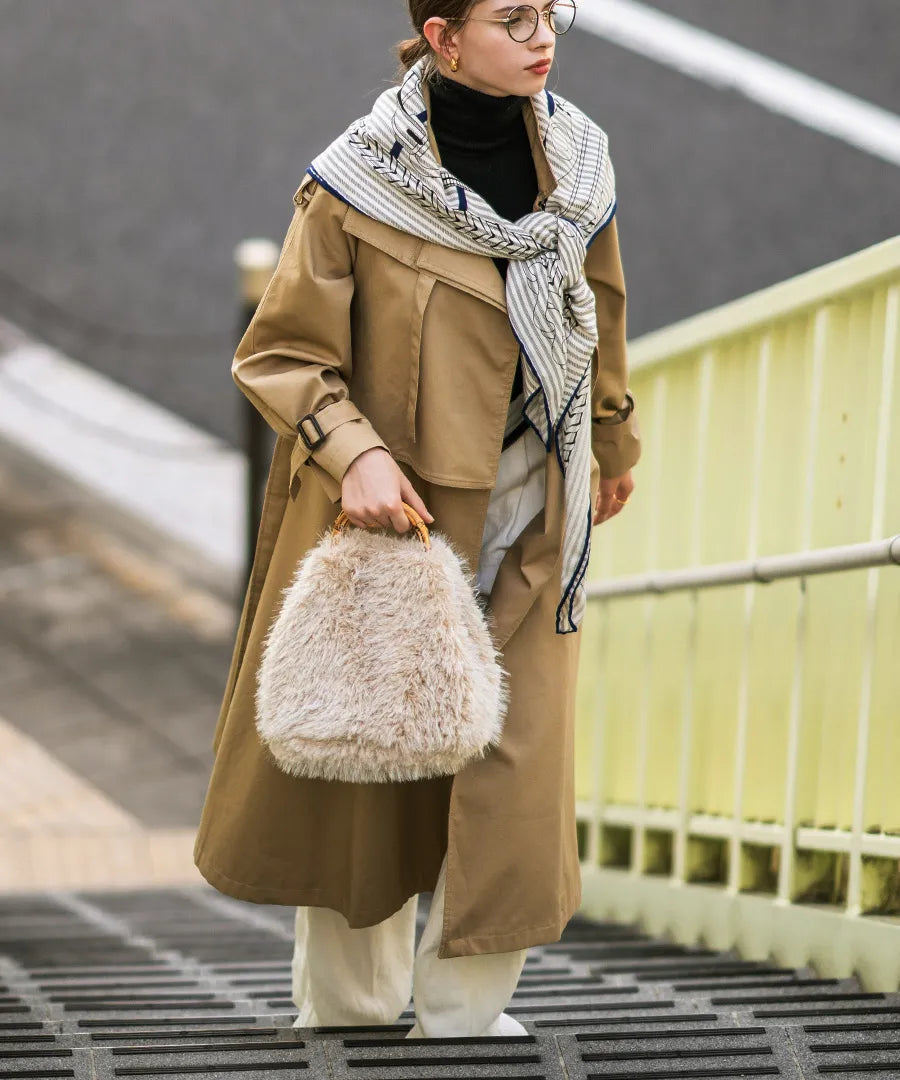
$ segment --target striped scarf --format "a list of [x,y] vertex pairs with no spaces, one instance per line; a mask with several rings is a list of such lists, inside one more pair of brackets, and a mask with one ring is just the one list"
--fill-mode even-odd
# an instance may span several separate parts
[[590,552],[592,510],[590,494],[591,425],[590,418],[591,361],[597,338],[594,296],[582,269],[588,244],[616,213],[614,179],[606,133],[567,100],[543,91],[530,98],[543,145],[557,185],[539,210],[512,222],[499,216],[482,197],[438,163],[429,144],[421,83],[426,59],[411,66],[400,84],[379,94],[370,113],[354,122],[313,160],[307,171],[329,191],[364,214],[423,239],[467,252],[508,259],[506,297],[508,317],[521,351],[524,396],[523,415],[549,451],[554,448],[565,479],[565,520],[560,600],[556,612],[556,633],[577,631],[585,610],[584,580]]

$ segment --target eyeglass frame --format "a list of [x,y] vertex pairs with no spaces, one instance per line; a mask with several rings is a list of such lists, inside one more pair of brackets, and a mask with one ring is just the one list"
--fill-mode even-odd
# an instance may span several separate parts
[[[447,21],[458,21],[462,23],[470,21],[480,21],[492,23],[502,23],[506,25],[509,38],[518,43],[523,43],[529,41],[537,31],[541,19],[546,18],[548,28],[558,37],[568,32],[574,24],[575,17],[573,14],[573,21],[566,30],[559,32],[555,31],[550,21],[550,16],[557,3],[562,3],[566,6],[571,6],[577,16],[577,5],[574,0],[552,0],[545,10],[539,11],[531,4],[518,4],[512,7],[507,16],[499,19],[468,16],[464,19]],[[527,38],[521,40],[513,38],[510,28],[510,20],[513,12],[521,8],[530,8],[535,12],[536,18],[533,30]]]

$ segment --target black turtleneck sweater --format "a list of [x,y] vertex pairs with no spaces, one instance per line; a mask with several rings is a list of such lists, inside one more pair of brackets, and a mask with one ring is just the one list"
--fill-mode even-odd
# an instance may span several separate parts
[[[528,98],[520,96],[492,96],[436,74],[430,82],[430,123],[434,133],[443,166],[478,193],[504,218],[514,221],[532,211],[538,191],[538,182],[531,148],[522,110]],[[522,390],[521,371],[517,365],[511,396],[512,401]],[[497,257],[494,261],[505,280],[508,261]]]

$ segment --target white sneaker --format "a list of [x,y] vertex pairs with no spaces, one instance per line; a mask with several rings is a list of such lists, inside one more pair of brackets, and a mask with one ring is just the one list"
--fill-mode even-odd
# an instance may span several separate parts
[[[529,1035],[528,1031],[518,1020],[503,1011],[498,1018],[485,1030],[477,1034],[484,1036],[504,1036]],[[417,1020],[404,1038],[421,1038],[425,1037]]]
[[530,1034],[527,1030],[518,1020],[503,1011],[495,1022],[482,1034],[487,1035],[498,1035],[509,1036]]

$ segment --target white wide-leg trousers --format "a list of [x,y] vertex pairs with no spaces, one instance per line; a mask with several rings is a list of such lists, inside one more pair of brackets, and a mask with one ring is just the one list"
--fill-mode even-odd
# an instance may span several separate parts
[[351,1026],[395,1023],[413,997],[416,1021],[406,1037],[442,1038],[463,1036],[525,1034],[527,1029],[503,1011],[514,993],[528,950],[438,959],[437,955],[441,934],[446,864],[445,856],[420,944],[415,949],[415,928],[418,896],[412,896],[398,912],[374,926],[351,929],[341,913],[322,907],[297,907],[295,923],[295,945],[292,966],[292,996],[298,1012],[294,1027],[328,1025]]
[[[415,930],[418,896],[412,896],[396,913],[374,926],[351,929],[342,913],[323,907],[297,907],[295,921],[295,943],[292,964],[292,998],[299,1012],[294,1027],[394,1024],[413,997],[416,1021],[406,1037],[440,1038],[465,1036],[526,1034],[524,1026],[503,1011],[513,996],[528,950],[443,958],[437,956],[442,930],[446,868],[445,854],[420,944],[415,948]],[[496,484],[490,498],[476,579],[480,592],[489,594],[505,552],[544,504],[546,452],[538,436],[529,429],[501,453]]]

